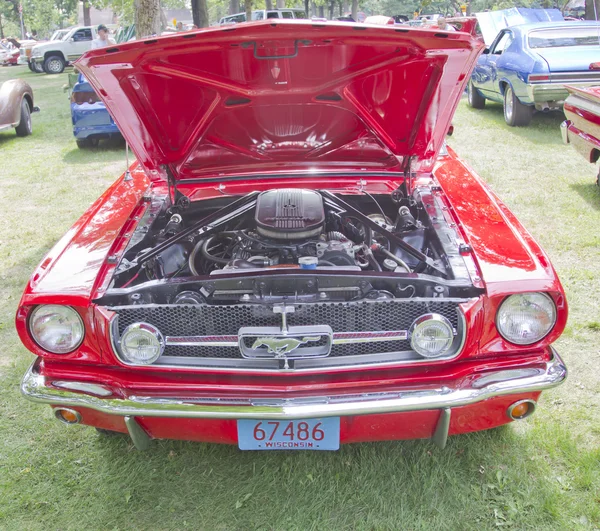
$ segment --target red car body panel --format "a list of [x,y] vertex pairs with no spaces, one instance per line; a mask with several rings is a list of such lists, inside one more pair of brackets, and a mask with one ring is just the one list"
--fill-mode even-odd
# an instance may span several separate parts
[[350,170],[398,171],[412,157],[418,157],[418,165],[424,172],[432,168],[471,69],[484,46],[462,33],[339,23],[317,24],[287,20],[220,27],[174,37],[154,39],[86,53],[76,64],[105,103],[145,170],[164,175],[166,165],[176,178],[208,177],[243,174],[258,167],[261,171],[325,169]]
[[570,94],[565,103],[563,109],[567,120],[561,125],[564,143],[570,143],[591,163],[597,162],[600,157],[600,87],[578,88],[567,85]]
[[[432,408],[403,404],[380,413],[341,414],[340,442],[438,437],[441,425],[447,435],[495,427],[510,421],[506,408],[521,400],[537,401],[541,388],[535,379],[543,375],[556,386],[567,375],[551,346],[566,326],[567,306],[562,286],[546,255],[500,200],[452,150],[438,157],[451,117],[481,46],[467,35],[417,30],[335,24],[277,23],[247,24],[134,43],[84,55],[78,64],[104,100],[140,160],[102,195],[44,258],[25,289],[15,321],[21,341],[39,358],[24,379],[23,391],[31,397],[78,412],[83,423],[136,436],[126,414],[116,414],[109,401],[138,404],[141,409],[132,416],[146,436],[236,444],[236,418],[205,418],[194,409],[205,401],[279,400],[284,414],[287,402],[382,395],[389,403],[405,400],[414,391],[435,394]],[[461,254],[473,286],[484,294],[461,304],[466,333],[460,354],[453,360],[424,359],[418,364],[399,362],[385,367],[369,366],[281,372],[200,367],[127,366],[116,356],[111,339],[111,311],[94,303],[105,294],[135,229],[154,196],[170,193],[166,175],[177,178],[177,189],[193,202],[278,188],[324,189],[346,194],[358,194],[360,190],[375,194],[390,194],[406,180],[400,170],[409,157],[418,158],[406,188],[429,187],[441,205],[445,221],[456,229],[465,244]],[[547,336],[533,345],[519,346],[505,341],[494,326],[498,307],[509,294],[542,291],[552,297],[557,311],[556,324]],[[40,304],[71,305],[81,316],[87,331],[82,345],[70,354],[51,354],[38,347],[28,331],[27,320],[33,308]],[[403,104],[420,109],[401,127],[390,113],[403,110],[378,89],[395,84],[401,75],[423,71],[400,68],[392,52],[385,62],[379,46],[400,54],[410,48],[420,66],[428,58],[435,83],[415,84],[425,93],[422,104],[415,93]],[[327,46],[337,42],[342,56],[356,54],[379,83],[366,79],[354,60],[337,58],[347,71],[324,86],[321,66],[315,66],[314,80],[298,78],[281,58],[290,40],[333,61],[337,56]],[[188,400],[192,417],[143,414],[145,401],[156,403],[176,397],[180,405]],[[201,87],[198,113],[189,110],[189,95],[176,88],[175,82]],[[209,75],[200,68],[185,68],[180,62],[202,51],[211,61]],[[281,103],[279,123],[254,112],[271,102]],[[281,154],[261,156],[254,140],[265,135]],[[289,102],[320,111],[303,117],[290,111]],[[515,374],[531,383],[523,392],[509,387]],[[250,99],[230,114],[225,104],[232,97]],[[321,138],[312,148],[295,143],[304,134]],[[316,96],[338,92],[344,97],[317,103]],[[359,43],[366,38],[370,44],[364,48],[377,59],[369,62]],[[35,390],[42,386],[55,399],[40,399]],[[457,400],[445,408],[438,400],[446,394]],[[341,118],[346,134],[326,122]],[[247,52],[261,56],[258,61],[244,60]],[[278,270],[277,275],[298,274],[298,270]],[[281,145],[283,137],[295,137],[291,145]],[[189,160],[202,161],[203,167],[192,168]],[[286,80],[287,86],[275,85],[274,79]],[[229,60],[216,65],[223,52]],[[464,393],[481,396],[475,400],[465,398]],[[164,81],[169,91],[159,90]]]

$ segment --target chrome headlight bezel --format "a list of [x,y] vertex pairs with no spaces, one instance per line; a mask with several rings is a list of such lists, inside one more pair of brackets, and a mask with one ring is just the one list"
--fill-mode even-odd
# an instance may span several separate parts
[[[118,341],[118,350],[121,358],[126,364],[131,365],[145,366],[153,364],[161,357],[164,352],[166,344],[164,337],[158,328],[151,324],[143,322],[136,322],[126,327]],[[145,334],[149,341],[155,341],[156,352],[150,357],[143,359],[137,359],[128,352],[126,343],[128,336],[135,334]]]
[[[511,295],[505,298],[499,306],[496,315],[495,322],[496,328],[501,337],[510,343],[521,346],[528,346],[537,343],[545,338],[553,329],[556,324],[557,318],[557,310],[556,305],[552,297],[548,294],[544,292],[526,292]],[[528,305],[537,305],[546,316],[547,322],[539,333],[529,338],[520,338],[516,335],[512,335],[508,330],[505,322],[508,317],[503,316],[503,312],[509,312],[509,305],[513,304],[517,299],[521,299],[521,306],[524,306],[523,302],[529,299]],[[541,307],[547,305],[544,309]]]
[[[456,335],[454,328],[447,318],[437,313],[430,313],[418,317],[412,324],[409,331],[409,336],[412,349],[418,354],[423,357],[431,360],[442,358],[452,353]],[[429,327],[446,333],[446,339],[442,338],[442,348],[438,351],[433,353],[423,348],[418,342],[423,330]]]
[[[83,320],[78,312],[70,306],[51,304],[40,305],[33,309],[28,319],[27,326],[28,331],[34,342],[42,349],[50,353],[59,355],[68,354],[76,350],[83,342],[85,335],[85,328]],[[39,328],[45,323],[35,322],[41,318],[44,311],[46,314],[46,318],[50,319],[52,315],[61,315],[63,320],[71,320],[67,325],[72,327],[72,334],[76,337],[67,345],[62,347],[58,347],[49,343],[43,336]],[[61,326],[66,326],[62,323],[57,323]]]

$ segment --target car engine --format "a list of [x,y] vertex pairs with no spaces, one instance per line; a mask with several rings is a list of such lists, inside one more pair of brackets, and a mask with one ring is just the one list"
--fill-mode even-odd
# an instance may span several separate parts
[[[251,193],[240,197],[222,197],[191,202],[183,195],[176,201],[168,201],[166,197],[152,199],[152,203],[141,220],[117,269],[111,288],[126,289],[159,281],[161,285],[186,281],[229,278],[240,274],[287,273],[311,270],[320,273],[372,274],[413,279],[412,293],[418,293],[414,278],[445,280],[469,279],[458,253],[459,242],[455,232],[444,219],[439,202],[428,188],[417,189],[408,197],[401,188],[390,194],[373,195],[362,190],[341,195],[322,190],[284,188]],[[285,286],[276,288],[281,293]],[[156,289],[151,298],[156,298]]]

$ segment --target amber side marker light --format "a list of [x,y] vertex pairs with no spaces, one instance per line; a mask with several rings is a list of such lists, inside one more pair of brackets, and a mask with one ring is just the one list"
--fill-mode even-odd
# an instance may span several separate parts
[[76,411],[71,409],[63,408],[57,408],[53,411],[57,419],[66,424],[77,424],[81,422],[81,415]]
[[520,420],[526,418],[532,414],[535,410],[536,406],[536,402],[527,398],[526,400],[521,400],[516,402],[510,406],[507,411],[507,415],[513,420]]

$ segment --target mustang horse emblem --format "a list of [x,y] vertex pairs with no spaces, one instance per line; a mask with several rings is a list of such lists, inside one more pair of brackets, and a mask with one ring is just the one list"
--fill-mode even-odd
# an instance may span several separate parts
[[263,346],[267,346],[267,352],[275,354],[275,358],[285,357],[289,353],[295,350],[300,346],[309,342],[316,342],[320,340],[322,336],[307,336],[300,338],[294,338],[260,337],[256,339],[251,348],[255,350]]

